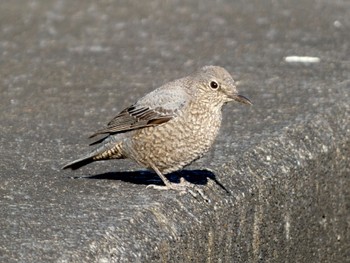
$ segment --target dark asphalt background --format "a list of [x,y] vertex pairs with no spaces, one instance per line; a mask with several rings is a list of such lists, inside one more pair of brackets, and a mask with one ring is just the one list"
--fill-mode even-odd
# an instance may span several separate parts
[[[192,260],[200,262],[258,262],[345,262],[349,260],[350,117],[350,0],[328,1],[321,0],[291,1],[256,0],[250,1],[95,1],[31,1],[11,0],[0,4],[0,225],[0,262],[184,262]],[[224,124],[212,152],[182,172],[171,176],[175,182],[181,175],[201,186],[213,202],[208,204],[189,195],[145,189],[148,184],[161,182],[158,177],[129,161],[113,161],[96,163],[74,172],[60,170],[62,165],[88,151],[88,135],[103,126],[120,111],[148,92],[166,82],[186,75],[204,65],[219,65],[225,67],[239,82],[239,91],[253,101],[254,107],[232,104],[225,107]],[[288,63],[283,58],[293,55],[319,57],[321,62],[312,64]]]

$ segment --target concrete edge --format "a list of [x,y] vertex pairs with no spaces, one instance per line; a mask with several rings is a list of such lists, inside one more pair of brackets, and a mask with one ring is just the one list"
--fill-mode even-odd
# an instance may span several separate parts
[[[293,262],[299,258],[295,254],[298,250],[303,259],[313,256],[313,262],[329,259],[339,262],[346,257],[346,245],[349,234],[343,229],[349,217],[344,209],[338,218],[333,210],[335,222],[332,227],[338,231],[339,235],[315,244],[321,247],[304,247],[320,232],[319,222],[315,222],[315,214],[300,215],[305,224],[295,216],[304,202],[308,203],[315,199],[326,200],[321,191],[315,192],[315,185],[328,180],[324,172],[339,168],[334,177],[333,186],[341,188],[337,196],[344,199],[332,200],[340,203],[342,210],[348,197],[349,190],[343,190],[349,183],[348,179],[345,185],[341,185],[344,181],[336,181],[345,177],[345,172],[350,170],[350,158],[349,154],[350,144],[350,112],[349,99],[350,81],[346,81],[336,87],[338,94],[343,95],[336,105],[331,104],[317,112],[306,114],[304,119],[298,120],[293,125],[283,128],[278,135],[265,136],[239,158],[231,160],[216,171],[221,177],[230,176],[229,188],[235,190],[231,198],[227,198],[210,205],[200,205],[196,211],[191,212],[184,209],[183,212],[194,219],[185,226],[176,220],[182,215],[170,213],[161,204],[142,214],[138,214],[134,226],[141,232],[139,238],[131,237],[124,241],[114,229],[106,232],[103,239],[94,241],[87,245],[88,251],[80,251],[68,258],[64,256],[59,261],[124,262],[187,262],[192,260],[196,262],[216,262],[219,258],[223,262],[235,262],[278,261]],[[336,242],[336,250],[330,253],[327,247]],[[318,202],[313,209],[322,210],[322,203]],[[181,204],[174,198],[172,206]],[[311,227],[315,230],[315,234],[307,230]],[[297,230],[292,230],[291,225],[297,225]],[[305,196],[295,196],[303,191]],[[161,224],[159,220],[161,216],[164,220]],[[151,233],[146,230],[154,228]],[[338,245],[337,238],[342,241]],[[276,206],[270,204],[278,202]],[[316,225],[310,226],[313,221]],[[321,187],[327,187],[327,183]],[[307,214],[310,210],[304,210]]]

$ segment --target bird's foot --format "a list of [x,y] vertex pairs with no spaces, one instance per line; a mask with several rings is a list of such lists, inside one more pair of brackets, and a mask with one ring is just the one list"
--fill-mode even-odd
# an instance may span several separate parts
[[180,179],[180,183],[173,183],[168,181],[165,186],[164,184],[163,186],[158,185],[154,185],[152,184],[147,186],[146,188],[151,188],[159,190],[172,190],[179,191],[180,195],[187,194],[185,193],[190,193],[193,197],[198,198],[198,195],[202,197],[205,201],[209,203],[210,199],[206,196],[203,190],[195,185],[187,181],[182,177]]

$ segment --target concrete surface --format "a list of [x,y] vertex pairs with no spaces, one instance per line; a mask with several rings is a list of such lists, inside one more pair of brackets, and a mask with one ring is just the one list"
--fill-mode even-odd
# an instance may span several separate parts
[[[349,0],[327,1],[322,0],[288,1],[261,0],[245,1],[98,1],[27,1],[13,0],[0,3],[0,142],[0,230],[0,262],[344,262],[350,262],[350,96],[350,4]],[[144,171],[129,161],[97,163],[76,172],[59,170],[62,165],[88,150],[86,137],[139,97],[165,82],[185,75],[201,66],[211,64],[223,66],[240,81],[239,90],[255,103],[252,108],[232,104],[225,109],[225,123],[215,146],[210,153],[183,172],[171,176],[172,181],[182,176],[200,185],[211,199],[211,204],[175,193],[145,189],[146,185],[161,182],[154,174]],[[286,56],[317,56],[321,62],[310,64],[285,62]]]

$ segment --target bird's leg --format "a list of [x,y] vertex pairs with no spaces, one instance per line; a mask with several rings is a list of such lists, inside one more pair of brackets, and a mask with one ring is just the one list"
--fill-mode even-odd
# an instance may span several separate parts
[[185,190],[187,189],[183,186],[185,185],[177,184],[173,183],[168,180],[159,170],[150,160],[149,163],[151,167],[157,174],[161,179],[165,185],[164,186],[154,185],[148,185],[147,188],[152,188],[160,190],[169,190],[169,189],[173,190],[177,190],[181,192],[187,191]]
[[187,181],[182,177],[180,179],[180,183],[173,183],[168,180],[159,170],[152,162],[149,162],[151,167],[157,174],[161,179],[165,185],[164,186],[154,185],[152,184],[147,186],[146,188],[151,188],[161,190],[175,190],[180,192],[180,194],[184,194],[184,193],[188,192],[197,199],[198,193],[205,201],[210,202],[210,199],[204,194],[203,190],[199,188],[195,185]]
[[[174,185],[174,184],[169,181],[159,170],[152,162],[149,162],[151,167],[157,174],[161,179],[165,185],[165,186],[152,185],[148,185],[147,188],[151,187],[155,189],[164,190],[173,189]],[[183,189],[178,189],[181,190]]]

